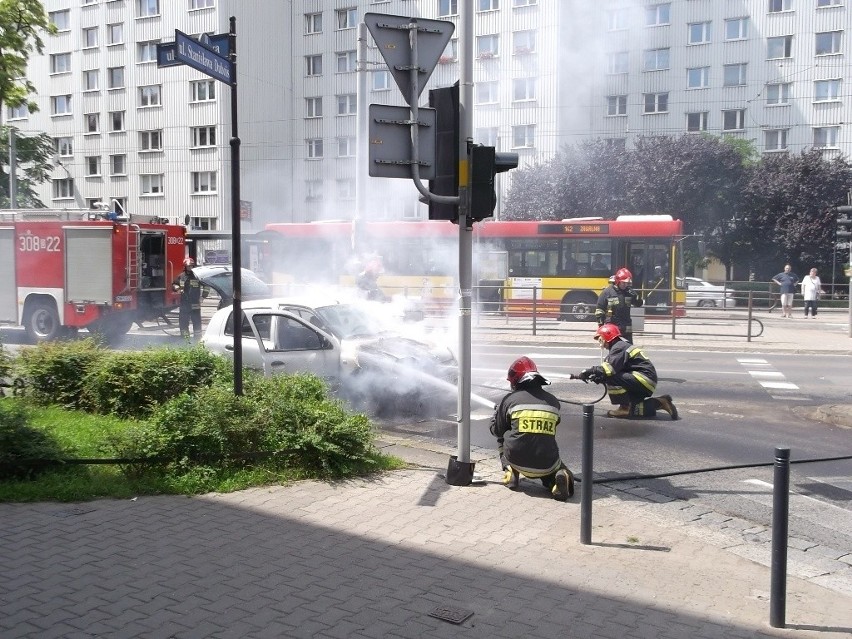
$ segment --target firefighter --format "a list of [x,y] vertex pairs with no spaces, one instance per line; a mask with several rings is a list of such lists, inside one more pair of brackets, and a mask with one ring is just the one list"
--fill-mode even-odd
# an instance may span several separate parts
[[599,327],[610,323],[617,326],[622,334],[630,341],[632,341],[632,323],[630,311],[631,306],[641,307],[643,303],[640,294],[632,289],[632,273],[626,268],[620,268],[610,280],[610,284],[599,296],[595,313],[595,317]]
[[602,364],[583,370],[576,377],[586,382],[591,381],[597,384],[605,383],[611,402],[618,407],[607,412],[608,417],[639,418],[654,417],[657,410],[662,410],[669,414],[673,420],[678,419],[678,412],[670,395],[652,396],[656,388],[658,378],[655,367],[639,347],[635,346],[623,337],[618,327],[613,324],[605,324],[597,329],[595,338],[608,352]]
[[388,301],[387,297],[378,285],[378,278],[383,269],[381,262],[379,258],[372,258],[366,264],[362,272],[357,276],[356,283],[358,287],[363,293],[366,299],[373,301]]
[[520,473],[526,477],[541,480],[542,484],[557,500],[566,501],[574,492],[574,477],[561,459],[555,437],[556,428],[560,421],[560,401],[542,387],[550,383],[538,371],[534,362],[529,357],[520,357],[510,366],[507,378],[512,389],[500,402],[491,421],[490,431],[497,439],[504,484],[518,486]]
[[192,270],[196,262],[188,256],[183,262],[184,270],[174,281],[172,285],[173,290],[180,291],[179,324],[181,336],[187,339],[189,338],[189,324],[192,323],[193,336],[197,339],[201,337],[201,296],[202,288],[201,283]]

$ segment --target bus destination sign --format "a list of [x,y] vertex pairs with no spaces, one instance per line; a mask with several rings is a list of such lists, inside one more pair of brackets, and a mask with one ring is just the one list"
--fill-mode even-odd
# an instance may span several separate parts
[[538,229],[539,234],[572,234],[576,235],[587,234],[609,234],[609,225],[605,223],[591,221],[580,223],[545,223],[539,224]]

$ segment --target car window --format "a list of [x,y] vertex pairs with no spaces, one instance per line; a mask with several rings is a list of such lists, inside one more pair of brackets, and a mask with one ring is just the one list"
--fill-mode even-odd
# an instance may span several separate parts
[[[271,316],[256,314],[253,318],[255,325],[262,340],[266,342],[270,340],[271,332]],[[244,315],[241,330],[242,339],[256,339],[254,332],[247,316]],[[230,336],[234,336],[234,322],[233,313],[229,314],[223,334]]]
[[376,335],[383,331],[384,327],[379,325],[378,321],[363,309],[345,303],[316,308],[316,314],[321,322],[320,326],[324,327],[338,338],[358,337]]
[[274,348],[276,350],[315,350],[323,348],[323,343],[319,334],[309,328],[296,320],[291,318],[279,317]]

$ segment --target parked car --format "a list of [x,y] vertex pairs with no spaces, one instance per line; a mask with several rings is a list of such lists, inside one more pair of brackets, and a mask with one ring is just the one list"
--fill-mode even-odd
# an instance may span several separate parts
[[686,287],[686,307],[708,307],[731,308],[736,307],[735,290],[726,287],[712,284],[699,278],[691,277],[686,277],[682,278],[677,278],[677,284],[679,288]]
[[[229,265],[205,265],[193,267],[193,271],[202,284],[212,290],[219,299],[218,308],[220,309],[233,304],[233,268]],[[268,298],[272,296],[272,289],[252,271],[244,268],[241,271],[241,297],[242,301],[257,299]]]
[[[381,412],[392,407],[425,410],[427,398],[437,395],[455,399],[458,362],[450,349],[414,333],[409,323],[404,330],[393,325],[385,303],[312,297],[308,298],[274,298],[243,302],[244,319],[241,327],[243,366],[261,371],[265,374],[310,372],[324,379],[357,407]],[[215,312],[207,327],[201,342],[211,351],[229,357],[233,356],[234,321],[231,307]]]

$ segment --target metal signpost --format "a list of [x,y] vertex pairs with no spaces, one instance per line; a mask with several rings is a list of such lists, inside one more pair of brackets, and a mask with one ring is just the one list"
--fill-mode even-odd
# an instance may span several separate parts
[[234,366],[234,394],[243,395],[242,356],[241,250],[240,149],[238,132],[236,42],[236,17],[230,16],[229,33],[203,37],[201,42],[176,29],[174,43],[158,45],[158,67],[169,67],[179,65],[189,66],[231,87],[231,179],[232,257],[234,336],[233,358]]

